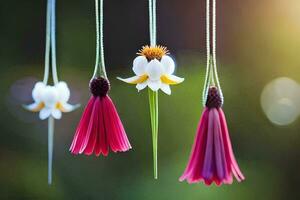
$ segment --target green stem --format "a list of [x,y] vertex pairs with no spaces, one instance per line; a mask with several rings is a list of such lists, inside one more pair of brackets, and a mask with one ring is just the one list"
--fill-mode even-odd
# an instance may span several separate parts
[[48,184],[51,185],[52,183],[52,169],[53,153],[53,147],[54,131],[54,118],[50,116],[48,119]]
[[158,141],[158,92],[152,91],[150,88],[149,90],[149,98],[150,114],[151,124],[152,134],[153,152],[153,156],[154,174],[154,178],[157,179],[158,177],[157,157]]

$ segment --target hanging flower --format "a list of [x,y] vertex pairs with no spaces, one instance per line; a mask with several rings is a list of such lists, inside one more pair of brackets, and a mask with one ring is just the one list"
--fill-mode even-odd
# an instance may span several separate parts
[[239,168],[234,156],[225,117],[221,107],[222,103],[217,87],[210,87],[209,89],[205,108],[202,114],[198,128],[197,133],[188,164],[183,174],[180,178],[180,182],[186,180],[190,183],[196,183],[202,181],[207,185],[210,185],[214,181],[217,185],[226,184],[231,184],[233,181],[233,174],[239,183],[240,181],[245,179]]
[[148,46],[144,46],[140,51],[135,59],[133,63],[133,71],[135,74],[135,76],[126,79],[118,78],[118,79],[130,84],[135,84],[138,91],[142,90],[148,86],[151,90],[156,91],[160,89],[166,94],[170,95],[171,93],[170,85],[175,85],[180,83],[184,81],[184,78],[181,78],[174,75],[173,74],[175,70],[175,64],[171,57],[168,55],[168,51],[166,47],[160,46],[154,46],[152,47]]
[[110,88],[108,80],[99,76],[98,78],[93,78],[90,83],[90,90],[92,95],[85,109],[76,131],[73,141],[71,145],[70,150],[72,154],[81,154],[90,155],[94,153],[97,156],[102,155],[107,156],[110,148],[114,152],[123,152],[128,151],[131,147],[125,132],[124,128],[113,103],[109,96],[107,94]]
[[37,82],[34,87],[32,91],[32,95],[34,102],[34,103],[25,106],[25,108],[33,112],[39,112],[39,117],[43,120],[51,116],[56,119],[60,119],[62,116],[62,112],[70,112],[77,108],[78,106],[74,106],[68,103],[67,103],[70,97],[70,91],[66,83],[64,82],[59,82],[53,86],[46,85],[42,82]]

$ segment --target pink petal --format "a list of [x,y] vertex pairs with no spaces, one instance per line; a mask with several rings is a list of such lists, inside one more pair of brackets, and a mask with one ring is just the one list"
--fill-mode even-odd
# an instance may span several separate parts
[[202,177],[200,173],[202,171],[202,167],[204,156],[204,149],[206,145],[207,130],[208,122],[208,110],[209,109],[205,108],[200,119],[200,121],[198,125],[197,132],[192,149],[189,160],[188,164],[183,174],[180,178],[179,180],[183,182],[186,178],[189,183],[197,182],[202,179]]
[[213,161],[214,161],[213,156],[213,146],[214,126],[214,113],[212,108],[211,110],[209,110],[208,124],[207,139],[206,147],[205,151],[205,155],[203,165],[202,174],[203,178],[207,181],[211,181],[213,177],[214,173],[214,169],[215,167]]
[[89,155],[93,154],[95,147],[97,139],[98,131],[98,113],[100,105],[99,98],[96,98],[94,105],[93,111],[92,111],[90,123],[87,132],[87,141],[85,141],[85,143],[84,154]]
[[215,173],[217,180],[221,183],[227,177],[226,175],[227,170],[225,153],[222,136],[221,127],[219,116],[217,109],[213,108],[215,109],[211,109],[211,112],[213,112],[214,118],[214,151],[215,157],[216,171],[216,175]]
[[129,142],[125,131],[116,109],[112,101],[109,96],[107,96],[103,98],[103,105],[106,112],[104,114],[104,124],[105,124],[108,142],[113,152],[121,151],[125,151],[130,150],[131,146]]
[[225,116],[221,108],[218,110],[220,119],[222,132],[224,141],[224,145],[226,154],[227,163],[231,164],[229,170],[231,167],[232,173],[233,173],[235,177],[239,182],[245,179],[244,175],[241,172],[237,163],[233,152],[231,143],[228,130]]
[[74,138],[70,147],[70,150],[72,154],[78,154],[80,150],[80,148],[84,140],[86,132],[88,128],[88,124],[90,120],[95,100],[96,99],[92,96],[88,102],[87,106],[86,106],[82,116],[78,125],[75,133]]
[[109,151],[108,141],[107,134],[108,130],[107,132],[108,127],[105,126],[105,113],[108,112],[105,108],[103,100],[103,98],[100,98],[100,102],[101,102],[99,109],[99,117],[98,124],[99,122],[98,140],[98,150],[96,154],[98,157],[101,153],[105,156],[107,156]]
[[98,112],[94,109],[96,108],[96,104],[99,104],[97,97],[96,99],[93,106],[92,112],[90,117],[90,121],[88,123],[88,128],[87,128],[85,136],[81,146],[80,149],[79,153],[81,154],[82,153],[85,151],[87,145],[88,145],[90,138],[91,135],[93,131],[93,125],[94,127],[93,121],[94,123],[95,114]]

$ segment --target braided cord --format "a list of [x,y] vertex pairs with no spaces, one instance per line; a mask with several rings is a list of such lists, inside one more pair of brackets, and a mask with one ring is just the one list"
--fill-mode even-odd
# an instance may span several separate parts
[[105,65],[104,52],[103,27],[103,17],[104,19],[103,12],[103,0],[100,0],[100,6],[99,5],[99,0],[95,0],[95,6],[96,26],[96,57],[94,71],[92,79],[93,78],[97,76],[97,72],[99,71],[101,77],[102,74],[107,80],[107,75]]
[[[206,65],[206,71],[204,85],[202,96],[202,100],[203,106],[205,106],[207,98],[209,87],[216,84],[220,93],[221,100],[223,106],[224,100],[223,93],[221,88],[218,74],[217,70],[216,53],[216,41],[217,43],[216,34],[216,0],[212,0],[212,40],[211,39],[211,30],[210,19],[211,15],[210,10],[210,2],[211,0],[206,0],[206,57],[207,60]],[[210,45],[212,42],[212,50]]]
[[157,27],[156,23],[157,19],[156,8],[156,0],[149,0],[149,26],[150,40],[150,44],[151,46],[155,46],[157,42]]

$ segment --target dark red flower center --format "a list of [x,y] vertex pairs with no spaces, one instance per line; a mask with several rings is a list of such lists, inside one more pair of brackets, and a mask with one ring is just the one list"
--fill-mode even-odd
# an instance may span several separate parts
[[209,88],[206,102],[206,107],[211,108],[218,108],[222,106],[222,102],[221,97],[220,95],[217,87],[212,86],[212,87]]
[[108,80],[102,77],[96,77],[91,80],[89,85],[90,91],[93,95],[93,96],[97,96],[102,97],[106,96],[110,88],[110,84]]

